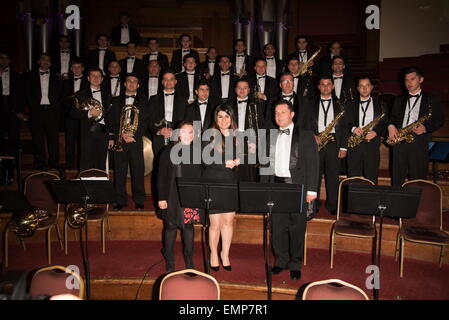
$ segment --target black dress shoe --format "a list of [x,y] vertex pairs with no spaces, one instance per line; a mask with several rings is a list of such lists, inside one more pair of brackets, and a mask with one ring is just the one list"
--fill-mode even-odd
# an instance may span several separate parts
[[144,205],[142,204],[136,204],[135,208],[137,209],[135,210],[143,210],[144,209]]
[[274,275],[276,275],[280,273],[285,269],[277,266],[276,266],[271,269],[271,273]]
[[216,272],[218,272],[220,268],[220,266],[216,266],[216,267],[211,265],[209,262],[209,265],[210,269],[211,269]]
[[123,209],[124,206],[120,204],[117,204],[114,208],[115,211],[119,211]]
[[227,266],[224,266],[223,264],[223,268],[227,271],[232,271],[232,266],[231,265]]
[[298,281],[296,280],[300,280],[301,276],[301,271],[295,271],[291,270],[290,272],[290,276],[291,280]]

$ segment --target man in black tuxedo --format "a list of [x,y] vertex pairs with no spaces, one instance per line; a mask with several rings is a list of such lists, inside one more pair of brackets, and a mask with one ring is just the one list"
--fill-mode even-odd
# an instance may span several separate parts
[[371,123],[375,119],[379,117],[383,114],[382,118],[377,125],[368,132],[364,141],[358,146],[354,148],[348,148],[348,155],[347,159],[348,167],[348,177],[362,176],[377,184],[379,171],[380,157],[380,149],[381,137],[384,135],[388,121],[388,115],[379,97],[372,96],[373,85],[370,78],[365,77],[359,79],[357,88],[359,93],[359,98],[355,102],[352,108],[348,109],[348,127],[351,135],[361,136],[363,132],[363,128]]
[[334,86],[335,88],[333,93],[337,98],[342,100],[344,103],[349,102],[353,102],[356,98],[356,90],[354,81],[350,75],[345,72],[345,67],[344,58],[337,56],[333,58],[332,65],[333,74],[332,75],[334,82]]
[[121,69],[122,77],[124,78],[126,74],[132,73],[138,76],[141,82],[144,77],[145,70],[146,64],[142,60],[136,57],[137,44],[133,42],[128,42],[126,45],[127,53],[127,57],[119,61]]
[[231,68],[231,72],[239,78],[249,75],[255,72],[253,68],[254,62],[253,57],[246,54],[246,47],[245,43],[243,39],[236,39],[234,42],[234,53],[231,58],[232,67]]
[[235,85],[237,78],[231,71],[232,64],[228,56],[220,56],[218,59],[219,63],[220,71],[215,74],[211,79],[211,98],[215,106],[224,103],[228,101],[232,101],[235,97]]
[[148,67],[149,62],[153,60],[157,60],[159,63],[161,70],[163,71],[169,68],[169,64],[168,59],[166,55],[158,51],[159,49],[159,43],[157,39],[155,38],[149,38],[147,41],[147,45],[150,50],[149,54],[144,55],[142,60],[147,66]]
[[[309,41],[307,37],[303,35],[299,35],[295,37],[296,51],[295,51],[291,53],[287,56],[287,61],[288,61],[293,58],[297,58],[300,64],[301,65],[305,63],[313,56],[314,52],[313,52],[308,49]],[[318,61],[314,61],[311,66],[312,69],[315,75],[319,73],[319,63],[316,62]]]
[[220,69],[217,58],[218,56],[216,47],[209,47],[206,53],[206,60],[200,63],[199,67],[200,73],[203,77],[209,80],[211,78],[216,74],[218,73]]
[[[319,151],[320,161],[320,166],[318,182],[318,201],[321,184],[321,179],[324,173],[326,185],[326,195],[327,193],[326,207],[332,214],[336,214],[337,207],[338,187],[339,180],[340,160],[345,158],[347,154],[347,146],[348,134],[346,113],[329,133],[334,136],[335,141],[331,141]],[[310,118],[305,128],[314,132],[317,145],[321,144],[320,134],[328,128],[332,122],[342,110],[342,102],[332,95],[334,87],[332,78],[328,77],[322,77],[319,82],[319,86],[320,96],[315,99],[314,105],[311,111],[309,112]],[[348,110],[349,106],[345,104],[344,109]],[[318,203],[315,208],[317,212],[319,208]]]
[[149,101],[150,107],[150,130],[152,134],[152,143],[154,156],[157,158],[161,149],[169,143],[173,130],[180,121],[184,120],[187,106],[187,98],[175,90],[176,82],[175,72],[168,70],[163,73],[162,78],[163,91],[154,96],[151,97]]
[[181,48],[173,51],[170,67],[176,74],[185,71],[183,60],[185,55],[192,54],[195,58],[197,66],[200,61],[198,52],[191,48],[192,43],[190,35],[186,34],[182,34],[179,38],[179,43]]
[[[115,209],[120,210],[127,204],[126,179],[129,165],[131,173],[133,197],[137,210],[144,210],[144,204],[145,193],[144,182],[144,167],[143,144],[142,138],[148,127],[149,106],[146,97],[142,94],[138,93],[139,83],[139,77],[135,74],[127,74],[125,84],[125,90],[119,99],[115,100],[110,111],[107,116],[107,121],[111,130],[115,136],[114,159],[114,182],[117,195],[116,205]],[[120,124],[121,118],[125,105],[134,105],[138,110],[138,124],[134,134],[127,132],[120,131]],[[129,120],[133,121],[135,114]]]
[[66,169],[73,169],[77,163],[76,156],[76,152],[79,141],[79,128],[80,124],[79,121],[70,117],[70,110],[74,102],[73,95],[81,90],[88,88],[89,84],[87,77],[83,76],[84,68],[82,61],[79,59],[75,59],[70,62],[70,69],[69,78],[63,81],[63,96],[65,104],[63,105],[64,111],[64,115],[66,133],[65,138],[66,146]]
[[298,58],[293,56],[288,60],[287,65],[287,69],[292,75],[294,79],[294,92],[300,97],[308,97],[306,98],[311,99],[315,96],[313,75],[307,74],[300,75],[300,70],[301,64]]
[[63,80],[68,79],[69,75],[70,67],[70,61],[74,59],[75,55],[71,47],[71,42],[69,37],[65,35],[60,35],[58,43],[58,49],[52,53],[52,69],[57,75],[61,76]]
[[138,44],[141,43],[141,38],[138,31],[134,28],[129,25],[129,17],[127,13],[120,13],[120,20],[121,24],[115,27],[111,32],[110,37],[112,44],[116,46],[125,45],[129,42],[133,42]]
[[78,109],[73,105],[70,111],[70,117],[80,120],[80,172],[87,169],[96,168],[102,170],[106,168],[107,151],[113,144],[113,135],[105,120],[105,116],[109,111],[112,97],[109,92],[101,88],[103,77],[102,70],[98,68],[91,68],[88,73],[88,78],[89,84],[88,88],[82,90],[77,94],[78,100],[80,104],[86,104],[87,100],[92,98],[98,101],[104,107],[104,112],[88,103],[89,110],[84,110]]
[[198,70],[197,72],[196,65],[197,67],[195,56],[189,54],[184,56],[184,67],[185,71],[178,74],[176,76],[177,83],[175,89],[178,92],[182,95],[188,98],[188,103],[190,104],[194,102],[195,98],[195,89],[200,79],[200,74]]
[[271,271],[274,276],[286,269],[290,269],[290,276],[292,280],[299,280],[301,276],[301,271],[303,259],[305,233],[307,221],[307,206],[317,199],[318,185],[318,176],[319,158],[313,132],[302,130],[293,121],[295,115],[293,106],[289,101],[281,100],[274,103],[275,117],[279,130],[278,134],[270,135],[275,138],[270,140],[271,149],[275,153],[270,155],[270,168],[261,168],[261,181],[304,185],[304,192],[307,193],[302,204],[303,213],[293,212],[272,215],[272,244],[276,262]]
[[[20,119],[24,119],[24,95],[22,91],[24,85],[22,76],[10,69],[10,55],[4,52],[0,52],[0,90],[1,94],[0,101],[0,154],[15,154],[20,142]],[[8,133],[8,141],[5,140],[5,133]]]
[[118,61],[111,61],[108,67],[108,75],[105,76],[101,84],[102,89],[103,89],[113,98],[121,96],[124,90],[124,86],[122,74],[122,69]]
[[342,50],[343,52],[341,45],[338,41],[333,41],[330,46],[328,54],[319,61],[319,72],[320,76],[328,76],[332,75],[333,72],[332,67],[332,61],[334,57],[339,56],[343,58],[345,65],[345,71],[349,76],[351,73],[349,62],[349,60],[347,56],[343,55]]
[[398,130],[407,126],[415,122],[419,119],[427,115],[431,112],[431,118],[418,126],[412,130],[415,140],[411,143],[402,142],[393,147],[392,182],[393,186],[401,186],[407,177],[410,180],[427,179],[429,157],[428,152],[428,144],[432,138],[432,133],[436,131],[442,127],[444,123],[444,114],[440,98],[430,93],[424,92],[421,87],[424,81],[424,77],[422,72],[419,68],[411,67],[404,71],[404,78],[405,86],[409,93],[396,97],[389,121],[388,132],[390,140],[397,140]]
[[86,65],[88,69],[96,67],[101,69],[104,76],[107,72],[107,69],[111,61],[117,60],[114,52],[109,49],[109,39],[108,35],[104,34],[98,34],[96,38],[97,43],[99,48],[89,51],[86,57]]
[[285,100],[289,102],[293,105],[293,109],[295,113],[295,123],[301,129],[305,128],[309,115],[308,113],[310,108],[311,101],[306,97],[302,97],[297,95],[294,91],[294,79],[292,75],[288,72],[284,72],[280,77],[279,87],[281,89],[279,94],[270,100],[268,101],[265,113],[265,124],[266,128],[276,128],[276,123],[274,115],[274,104],[279,100]]
[[265,59],[257,59],[254,68],[256,72],[248,77],[248,81],[250,86],[252,96],[255,94],[256,86],[258,87],[258,99],[266,102],[272,99],[279,94],[279,87],[275,78],[273,78],[267,75],[267,64]]
[[60,120],[60,113],[63,111],[60,105],[62,90],[62,82],[58,76],[50,71],[51,63],[51,59],[50,55],[46,53],[42,53],[39,58],[38,63],[39,67],[38,70],[31,71],[27,76],[25,87],[25,93],[30,110],[31,115],[30,120],[35,159],[33,168],[41,170],[46,167],[45,158],[45,139],[47,140],[48,152],[49,155],[48,164],[50,168],[59,168],[59,139],[58,139]]
[[211,125],[213,121],[214,107],[210,98],[210,90],[208,82],[205,80],[201,80],[198,84],[195,91],[197,98],[194,102],[187,107],[185,119],[192,122],[197,121],[201,123],[201,130],[203,131],[208,129]]
[[141,91],[145,93],[148,101],[153,96],[161,92],[162,92],[161,75],[161,68],[157,60],[153,60],[149,62],[147,69],[148,74],[145,80],[140,88]]
[[280,60],[275,56],[276,52],[276,48],[275,47],[272,43],[269,43],[265,45],[263,50],[266,62],[267,62],[267,75],[278,80],[280,76],[284,70],[284,61]]

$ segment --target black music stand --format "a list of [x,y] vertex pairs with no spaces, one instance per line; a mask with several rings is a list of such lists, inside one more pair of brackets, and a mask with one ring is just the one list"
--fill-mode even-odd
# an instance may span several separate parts
[[[66,180],[62,181],[54,180],[46,181],[46,182],[52,195],[57,203],[67,204],[72,203],[83,204],[85,209],[87,209],[87,204],[110,204],[116,202],[116,193],[112,181],[100,180]],[[88,209],[86,212],[85,237],[85,249],[83,248],[82,241],[82,234],[80,229],[80,239],[86,278],[86,296],[89,301],[90,297],[90,272],[88,248]],[[86,253],[84,256],[84,249]]]
[[449,163],[449,142],[445,141],[440,141],[436,142],[430,142],[429,145],[429,160],[432,161],[432,167],[433,179],[434,183],[437,183],[438,169],[438,163]]
[[272,300],[272,276],[271,272],[272,266],[270,248],[270,242],[272,222],[272,214],[277,214],[297,212],[301,215],[303,211],[304,195],[304,186],[295,184],[268,183],[241,182],[239,186],[240,190],[240,213],[264,213],[264,251],[267,282],[267,296],[268,300]]
[[[177,178],[178,191],[181,207],[186,208],[194,208],[205,209],[208,216],[210,209],[229,210],[230,213],[238,210],[238,188],[237,181],[233,180],[208,179],[196,178]],[[203,226],[202,231],[202,246],[204,266],[207,274],[209,271],[209,261],[207,249],[209,249],[206,237],[206,228],[208,224],[206,221],[206,226]]]
[[[420,202],[421,192],[420,188],[382,186],[364,185],[348,185],[347,207],[345,211],[349,213],[374,216],[379,216],[380,220],[379,233],[379,243],[376,258],[376,264],[380,271],[381,247],[382,240],[383,216],[394,218],[411,218],[415,217]],[[379,300],[379,289],[374,288],[374,299]]]

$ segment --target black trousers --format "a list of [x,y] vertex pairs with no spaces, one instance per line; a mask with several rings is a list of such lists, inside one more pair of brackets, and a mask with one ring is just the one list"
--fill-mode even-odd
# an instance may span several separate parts
[[360,145],[353,149],[349,148],[347,160],[348,164],[348,177],[362,176],[368,179],[377,184],[378,180],[380,160],[380,139],[381,138],[377,137],[370,142],[364,142],[360,144]]
[[144,179],[144,166],[143,147],[143,143],[141,139],[137,139],[137,141],[132,143],[123,143],[123,152],[114,152],[114,174],[115,186],[117,193],[117,204],[126,205],[127,203],[126,181],[128,169],[128,164],[129,164],[131,173],[133,197],[136,204],[143,205],[145,196]]
[[49,158],[48,163],[50,167],[58,166],[59,162],[59,113],[54,106],[39,106],[40,109],[32,111],[31,118],[31,129],[33,146],[36,165],[45,165],[45,141],[46,139]]
[[[326,204],[327,209],[331,211],[337,210],[338,186],[339,182],[340,160],[338,157],[339,150],[337,146],[336,142],[330,142],[326,147],[319,152],[320,161],[319,170],[318,192],[317,201],[319,201],[320,197],[321,184],[323,173],[325,178],[326,194],[327,199]],[[319,205],[317,205],[315,209],[319,210]]]
[[[0,154],[15,154],[19,145],[20,139],[20,134],[19,136],[20,128],[20,122],[15,113],[10,111],[2,111],[0,114]],[[6,139],[5,134],[9,135],[7,141]]]
[[108,149],[108,136],[107,132],[84,132],[81,140],[80,151],[80,171],[89,169],[94,168],[102,170],[105,170],[106,166],[106,161]]
[[66,150],[66,165],[69,167],[74,167],[77,163],[77,155],[76,150],[78,149],[79,139],[79,120],[72,119],[66,116],[65,121],[65,128],[66,136],[65,134]]
[[[166,261],[166,268],[169,270],[175,270],[174,248],[178,229],[177,225],[167,220],[164,220],[164,232],[163,230],[164,243],[163,254]],[[194,224],[185,224],[181,234],[183,243],[183,247],[184,259],[186,268],[190,268],[194,269],[194,263],[193,259],[194,253]]]
[[393,147],[392,180],[392,186],[401,186],[407,178],[411,180],[420,179],[426,179],[428,171],[429,156],[428,153],[428,137],[424,136],[416,137],[415,142],[409,144],[405,142]]
[[[272,215],[272,245],[276,261],[275,265],[284,269],[289,269],[293,271],[300,271],[302,267],[304,255],[304,243],[306,227],[306,213],[277,213]],[[275,182],[283,182],[279,180],[275,180]]]

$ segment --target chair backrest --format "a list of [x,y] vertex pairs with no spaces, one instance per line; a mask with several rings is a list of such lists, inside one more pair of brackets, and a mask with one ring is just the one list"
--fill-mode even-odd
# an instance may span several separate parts
[[344,281],[336,279],[329,279],[331,280],[326,280],[314,282],[308,285],[305,289],[303,293],[302,299],[305,300],[369,300],[369,298],[365,292],[358,287]]
[[347,178],[341,181],[339,185],[338,194],[337,220],[343,218],[360,221],[375,221],[375,216],[364,215],[350,214],[345,212],[344,204],[347,198],[348,192],[348,186],[354,184],[371,185],[375,185],[372,181],[363,177],[350,177],[352,178]]
[[159,299],[162,300],[220,300],[220,288],[215,278],[210,275],[201,272],[193,269],[187,269],[171,273],[165,276],[162,281],[160,286]]
[[30,294],[31,296],[44,295],[56,296],[62,294],[71,294],[83,299],[85,293],[84,281],[78,273],[64,266],[54,265],[55,266],[50,266],[39,269],[33,276],[31,281]]
[[424,180],[412,180],[403,184],[403,187],[413,187],[420,188],[422,191],[421,197],[416,217],[412,219],[401,219],[401,224],[412,226],[417,226],[442,229],[442,192],[440,187],[436,184],[430,181]]
[[88,169],[83,171],[78,174],[78,178],[95,177],[105,177],[109,179],[109,176],[107,172],[106,171],[94,168],[90,169]]
[[40,172],[29,175],[25,180],[24,187],[24,193],[29,203],[37,209],[45,209],[49,211],[49,213],[55,214],[55,212],[57,216],[59,210],[59,206],[54,200],[45,184],[46,181],[53,180],[60,180],[59,176],[55,174],[47,172]]

